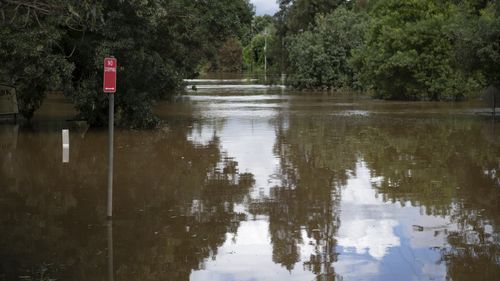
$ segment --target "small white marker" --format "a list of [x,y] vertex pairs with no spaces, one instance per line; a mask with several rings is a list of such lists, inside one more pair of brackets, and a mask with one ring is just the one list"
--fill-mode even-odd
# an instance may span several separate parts
[[64,129],[62,131],[62,162],[65,163],[69,163],[69,131],[70,130]]

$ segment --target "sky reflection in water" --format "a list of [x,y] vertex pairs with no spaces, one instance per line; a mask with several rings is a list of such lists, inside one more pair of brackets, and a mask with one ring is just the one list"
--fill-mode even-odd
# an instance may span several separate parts
[[[449,215],[425,215],[425,206],[417,206],[406,200],[395,202],[385,201],[377,189],[385,179],[380,176],[373,176],[362,155],[358,155],[354,170],[350,171],[347,181],[344,185],[333,187],[339,189],[340,203],[338,210],[340,225],[335,236],[338,259],[332,265],[336,274],[327,276],[341,276],[346,280],[401,280],[420,279],[441,280],[447,277],[447,267],[441,256],[440,249],[448,248],[447,233],[459,231],[458,223],[452,221]],[[191,140],[203,144],[216,135],[220,140],[221,150],[238,162],[240,169],[253,174],[256,181],[253,189],[250,193],[250,200],[269,199],[271,189],[286,185],[279,178],[281,156],[273,150],[277,142],[275,118],[291,107],[287,102],[276,105],[271,103],[259,104],[263,99],[248,97],[243,99],[251,102],[233,107],[234,97],[217,97],[217,104],[211,104],[208,97],[193,97],[197,101],[207,101],[206,112],[200,113],[208,119],[224,118],[223,126],[205,126],[190,135]],[[272,244],[268,222],[269,218],[265,216],[242,223],[235,236],[228,236],[216,258],[206,262],[205,270],[192,272],[191,278],[195,280],[308,280],[315,278],[310,271],[304,270],[303,264],[307,263],[311,255],[323,255],[316,242],[307,231],[302,230],[298,242],[300,260],[289,270],[272,263]],[[350,112],[362,112],[361,116],[366,117],[369,111],[348,109],[333,113],[342,116],[351,116]],[[269,111],[270,106],[281,110]],[[447,207],[452,210],[455,205],[451,204]],[[227,104],[219,103],[226,98]],[[286,120],[283,129],[287,129]]]
[[[454,280],[499,280],[500,268],[498,221],[500,217],[499,138],[496,133],[497,124],[474,114],[482,109],[477,104],[389,103],[309,95],[280,95],[280,91],[262,95],[233,96],[228,91],[217,95],[195,95],[184,97],[175,103],[159,105],[159,115],[168,123],[168,130],[138,132],[117,130],[116,135],[116,216],[112,231],[115,280],[158,280],[166,277],[177,280]],[[102,191],[106,181],[106,131],[82,129],[78,124],[70,124],[71,138],[70,164],[60,164],[60,129],[66,125],[56,113],[42,109],[32,128],[7,125],[0,126],[1,160],[0,221],[5,227],[0,244],[1,262],[0,280],[46,277],[79,280],[106,280],[107,225],[101,221],[105,208]]]

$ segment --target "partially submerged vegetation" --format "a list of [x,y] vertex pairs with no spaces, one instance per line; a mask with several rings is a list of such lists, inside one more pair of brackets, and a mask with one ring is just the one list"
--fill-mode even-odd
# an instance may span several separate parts
[[[496,1],[475,0],[449,1],[417,0],[364,0],[352,1],[310,0],[280,0],[280,11],[274,16],[272,40],[284,42],[284,46],[269,45],[279,48],[281,52],[269,51],[271,67],[288,74],[288,84],[300,89],[338,89],[347,88],[373,92],[377,98],[407,100],[459,100],[476,96],[488,85],[500,86],[500,4]],[[285,53],[285,61],[273,57],[274,53]]]
[[130,127],[152,127],[158,123],[151,111],[151,105],[155,100],[162,99],[183,87],[182,79],[196,75],[201,61],[214,59],[220,46],[229,38],[243,37],[244,26],[250,25],[253,15],[252,7],[247,0],[229,0],[207,1],[173,0],[146,1],[134,0],[123,1],[119,0],[100,1],[86,0],[45,0],[41,1],[21,0],[5,0],[0,2],[0,80],[16,87],[22,114],[29,120],[38,108],[49,90],[63,90],[66,96],[71,99],[81,116],[95,127],[107,124],[107,97],[102,92],[102,65],[104,56],[113,55],[118,58],[119,69],[118,90],[116,97],[116,120],[118,125]]
[[191,1],[187,0],[127,1],[4,0],[0,2],[0,81],[16,87],[21,113],[29,120],[40,106],[47,91],[62,91],[71,100],[83,119],[93,126],[107,125],[107,97],[102,92],[102,58],[112,55],[118,58],[120,72],[116,108],[117,125],[129,127],[154,127],[158,122],[150,109],[153,103],[183,89],[183,78],[192,78],[204,71],[248,72],[281,74],[286,72],[288,85],[300,89],[371,92],[376,98],[404,100],[461,100],[476,96],[488,85],[500,86],[500,2],[491,0],[464,0],[444,1],[422,0],[279,0],[280,10],[273,16],[253,16],[253,6],[246,0]]

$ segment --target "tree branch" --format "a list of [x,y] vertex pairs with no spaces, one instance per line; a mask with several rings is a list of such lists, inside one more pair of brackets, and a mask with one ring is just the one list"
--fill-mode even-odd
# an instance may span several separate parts
[[16,18],[17,17],[18,9],[20,6],[19,4],[14,10],[14,14],[10,21],[10,24],[12,24]]
[[42,29],[43,27],[40,21],[36,12],[37,11],[33,11],[33,13],[38,24]]
[[28,1],[14,0],[4,0],[7,5],[17,5],[16,9],[20,6],[33,9],[41,12],[45,14],[50,14],[50,10],[58,8],[57,6],[52,6],[48,4],[44,3],[40,3],[36,1],[32,2]]
[[28,7],[28,8],[25,18],[25,27],[28,25],[30,16],[31,8]]

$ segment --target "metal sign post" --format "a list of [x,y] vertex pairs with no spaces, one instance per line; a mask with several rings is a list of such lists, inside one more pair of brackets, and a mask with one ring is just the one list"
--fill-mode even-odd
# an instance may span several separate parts
[[267,82],[267,34],[268,36],[267,26],[264,31],[265,33],[265,37],[264,54],[264,64],[265,62],[264,69],[264,76],[266,84]]
[[113,189],[113,157],[114,159],[113,151],[114,129],[114,95],[116,92],[117,64],[117,61],[114,57],[104,58],[104,70],[103,89],[104,93],[109,93],[109,118],[108,125],[109,129],[108,150],[109,151],[108,158],[108,180],[107,213],[107,218],[112,218]]

